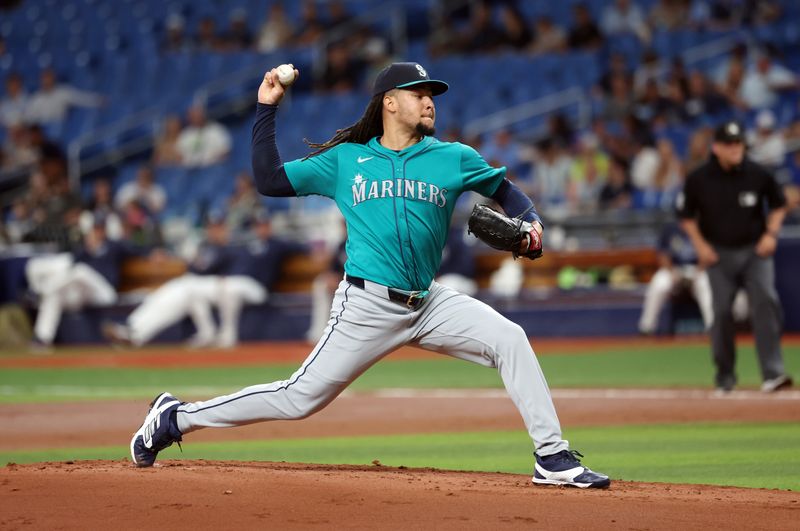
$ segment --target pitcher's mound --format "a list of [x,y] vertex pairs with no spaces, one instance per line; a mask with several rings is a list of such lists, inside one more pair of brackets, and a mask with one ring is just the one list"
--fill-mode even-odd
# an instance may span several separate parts
[[0,528],[141,529],[276,528],[341,527],[370,529],[447,528],[615,528],[681,529],[718,527],[721,521],[730,529],[751,529],[767,526],[772,529],[793,528],[800,517],[800,496],[793,492],[706,486],[651,484],[615,481],[609,490],[587,491],[571,488],[533,486],[529,476],[384,467],[377,462],[371,466],[338,466],[253,462],[165,461],[153,468],[138,469],[124,461],[84,461],[7,466],[0,469]]

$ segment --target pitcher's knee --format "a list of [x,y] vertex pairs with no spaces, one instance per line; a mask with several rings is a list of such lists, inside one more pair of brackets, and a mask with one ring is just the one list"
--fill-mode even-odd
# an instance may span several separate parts
[[307,418],[323,409],[328,404],[332,401],[334,397],[324,396],[316,396],[310,397],[305,394],[293,392],[289,388],[286,395],[286,399],[288,403],[287,412],[287,418],[291,420],[299,420]]
[[507,346],[514,346],[522,343],[529,344],[529,340],[527,334],[521,326],[511,321],[507,321],[501,325],[496,327],[493,332],[496,341],[500,347]]

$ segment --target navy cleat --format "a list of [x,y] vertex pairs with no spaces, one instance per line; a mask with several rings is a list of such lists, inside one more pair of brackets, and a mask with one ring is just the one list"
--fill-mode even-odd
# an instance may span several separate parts
[[535,471],[532,480],[534,484],[555,485],[566,485],[581,488],[606,488],[610,486],[610,479],[605,475],[594,472],[580,463],[580,458],[584,456],[575,450],[565,450],[552,455],[544,456],[536,455]]
[[177,442],[179,446],[183,436],[178,429],[175,420],[175,414],[178,408],[182,403],[169,393],[165,392],[156,397],[150,404],[150,409],[142,425],[133,436],[130,443],[131,455],[134,464],[139,467],[149,467],[153,465],[159,452]]

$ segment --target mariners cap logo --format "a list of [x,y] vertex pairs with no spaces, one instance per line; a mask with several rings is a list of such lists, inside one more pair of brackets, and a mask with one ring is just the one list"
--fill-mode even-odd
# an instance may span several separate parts
[[373,91],[373,95],[379,95],[395,88],[408,88],[419,85],[425,85],[429,87],[433,96],[440,95],[449,89],[448,84],[441,80],[430,79],[427,72],[420,64],[413,62],[401,62],[397,63],[393,63],[382,70],[378,75],[375,81]]

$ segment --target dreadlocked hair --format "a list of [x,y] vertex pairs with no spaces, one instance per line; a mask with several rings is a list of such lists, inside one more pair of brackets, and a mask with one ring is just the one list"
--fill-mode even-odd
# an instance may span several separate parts
[[342,129],[338,129],[333,137],[324,143],[315,143],[304,138],[304,142],[311,148],[316,150],[306,156],[304,160],[317,155],[335,146],[346,142],[364,144],[372,138],[383,134],[382,112],[383,100],[384,94],[379,94],[372,97],[362,116],[357,122],[350,126]]

